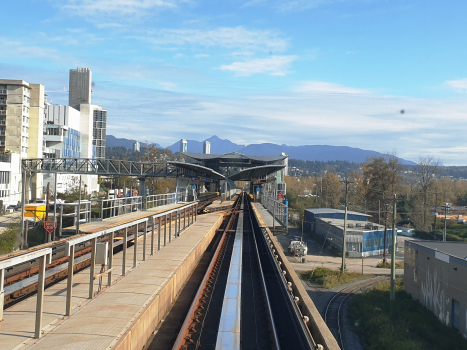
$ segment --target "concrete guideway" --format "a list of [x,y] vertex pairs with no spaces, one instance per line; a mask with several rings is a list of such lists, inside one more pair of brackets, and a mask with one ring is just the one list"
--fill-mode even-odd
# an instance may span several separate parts
[[266,234],[269,238],[273,249],[274,254],[276,254],[278,262],[285,273],[286,278],[291,283],[290,287],[293,294],[298,297],[297,305],[299,306],[302,314],[308,318],[308,328],[315,342],[322,345],[324,349],[336,350],[340,348],[325,322],[304,287],[300,279],[295,272],[287,258],[277,238],[279,236],[274,236],[270,229],[268,223],[272,223],[272,215],[259,203],[251,203],[255,215],[258,221],[260,227]]
[[[92,300],[88,299],[89,283],[89,268],[74,275],[72,316],[64,317],[67,280],[63,281],[49,288],[44,292],[43,337],[39,340],[33,339],[36,295],[6,310],[0,336],[0,349],[102,349],[110,347],[120,349],[134,349],[142,347],[173,301],[222,222],[222,216],[217,214],[199,216],[196,223],[182,232],[181,236],[173,239],[171,243],[142,262],[124,278],[116,271],[113,276],[115,284],[100,294]],[[122,253],[114,254],[114,266],[122,265]],[[138,243],[137,255],[142,256],[143,245]],[[130,262],[133,249],[128,249]],[[98,280],[94,283],[97,291]],[[145,237],[139,237],[140,242]]]

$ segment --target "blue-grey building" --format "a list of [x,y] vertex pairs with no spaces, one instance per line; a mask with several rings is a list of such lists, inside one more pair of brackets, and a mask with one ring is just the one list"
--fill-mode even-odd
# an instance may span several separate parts
[[[382,254],[384,247],[384,226],[367,221],[368,215],[352,211],[348,211],[347,218],[346,241],[346,250],[349,257],[362,257]],[[317,209],[306,209],[304,214],[305,218],[305,226],[323,237],[329,243],[338,249],[342,251],[345,210],[323,208]],[[387,229],[387,240],[386,248],[389,249],[392,241],[392,230],[389,226]]]

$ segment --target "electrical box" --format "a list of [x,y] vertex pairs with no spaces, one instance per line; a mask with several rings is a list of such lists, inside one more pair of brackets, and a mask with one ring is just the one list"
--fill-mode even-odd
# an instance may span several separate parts
[[96,246],[96,264],[107,265],[108,263],[108,253],[109,243],[107,242],[98,242]]

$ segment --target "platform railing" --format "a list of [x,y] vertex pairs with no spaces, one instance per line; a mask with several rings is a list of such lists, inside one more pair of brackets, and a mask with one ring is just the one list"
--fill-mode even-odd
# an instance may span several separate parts
[[42,330],[42,320],[43,302],[45,282],[45,273],[46,265],[51,263],[52,251],[52,247],[39,250],[33,251],[22,254],[13,254],[16,255],[0,261],[0,327],[3,319],[4,294],[4,288],[5,270],[16,265],[33,260],[39,259],[38,283],[37,288],[36,316],[35,319],[35,333],[34,337],[38,340],[41,336]]
[[266,192],[262,192],[260,195],[260,202],[273,216],[273,229],[276,230],[276,226],[276,221],[282,226],[277,228],[278,229],[285,229],[287,232],[288,226],[288,208],[287,201],[285,204],[273,197],[272,193]]
[[116,217],[117,216],[138,211],[142,211],[143,207],[143,200],[141,196],[135,196],[131,197],[124,197],[109,199],[100,199],[100,219]]
[[[173,239],[177,239],[181,233],[195,223],[197,219],[197,202],[192,202],[170,210],[152,215],[90,234],[78,235],[65,242],[65,253],[69,258],[67,267],[68,271],[65,315],[70,317],[72,309],[73,276],[75,263],[75,245],[91,241],[89,291],[89,299],[93,299],[95,295],[94,288],[95,280],[108,276],[107,286],[112,286],[112,271],[114,270],[113,247],[117,245],[115,241],[115,234],[123,232],[123,244],[122,275],[125,276],[127,272],[127,244],[130,239],[134,241],[134,247],[133,268],[137,267],[138,259],[145,261],[147,257],[148,243],[148,236],[150,232],[150,255],[154,255],[155,251],[159,250]],[[3,319],[4,289],[5,270],[16,265],[39,259],[39,267],[35,327],[35,338],[40,339],[42,332],[42,320],[45,278],[45,273],[47,265],[52,263],[52,248],[45,248],[33,251],[20,251],[7,256],[0,257],[0,327]],[[143,248],[142,257],[138,257],[138,240],[139,236],[143,236]],[[103,272],[96,274],[96,264],[105,264]],[[98,249],[98,244],[103,246],[107,249]],[[128,235],[130,230],[134,231],[132,235]]]
[[181,192],[175,193],[176,192],[172,193],[162,194],[150,195],[146,196],[145,207],[147,209],[149,209],[164,205],[166,205],[178,203],[182,201],[185,201],[184,195],[185,194]]

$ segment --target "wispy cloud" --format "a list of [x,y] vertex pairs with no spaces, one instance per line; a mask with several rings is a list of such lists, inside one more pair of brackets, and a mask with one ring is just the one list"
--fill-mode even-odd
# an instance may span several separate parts
[[281,52],[286,50],[288,45],[288,40],[282,37],[279,32],[268,30],[250,30],[241,26],[235,27],[222,27],[210,30],[190,29],[164,29],[147,31],[142,35],[128,37],[130,38],[145,41],[158,47],[164,47],[170,45],[199,45],[205,47],[221,47],[233,49],[251,50],[265,52]]
[[118,17],[141,16],[158,11],[162,11],[170,9],[177,9],[182,3],[186,3],[188,1],[180,0],[60,0],[58,1],[54,1],[55,5],[67,12],[80,16],[101,17],[104,15]]
[[226,71],[231,71],[235,72],[239,76],[250,76],[258,73],[262,73],[279,76],[283,76],[287,74],[290,64],[298,58],[297,56],[271,56],[271,57],[259,59],[254,59],[249,61],[241,62],[235,62],[229,65],[222,65],[219,69]]
[[19,41],[10,40],[4,37],[0,37],[0,45],[2,48],[2,55],[5,57],[17,57],[40,58],[44,58],[56,60],[62,60],[66,58],[71,59],[62,53],[59,53],[56,49],[36,46],[27,45]]
[[461,92],[467,92],[467,78],[464,78],[464,79],[448,81],[445,82],[446,85],[456,91]]
[[322,5],[331,4],[339,1],[341,2],[346,0],[249,0],[244,3],[241,7],[266,6],[270,6],[275,7],[278,11],[283,12],[295,12],[302,11],[317,7]]
[[303,93],[315,93],[336,94],[366,94],[371,93],[367,90],[354,88],[332,83],[315,81],[308,81],[303,83],[293,90],[296,92]]

